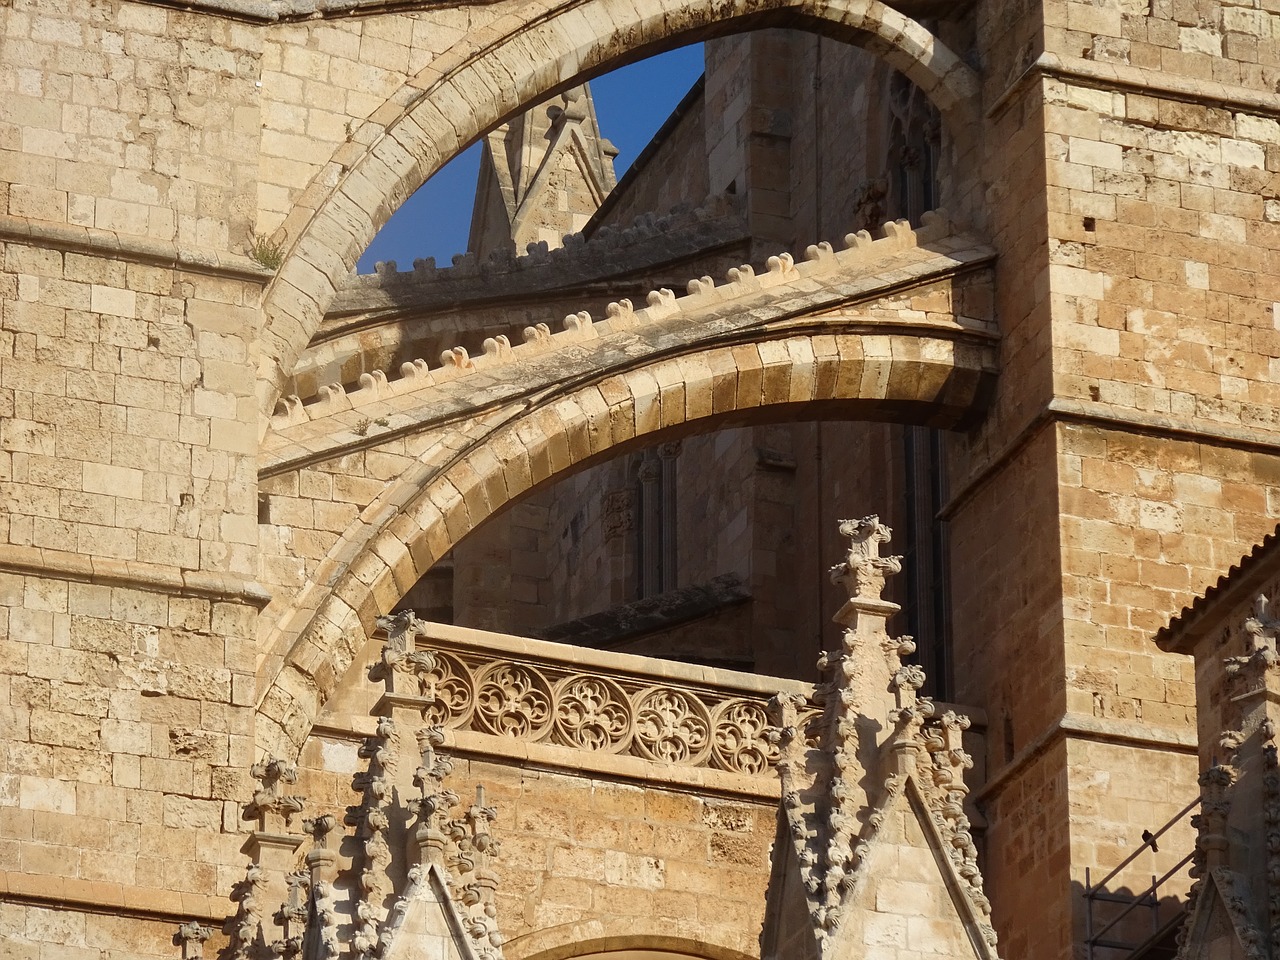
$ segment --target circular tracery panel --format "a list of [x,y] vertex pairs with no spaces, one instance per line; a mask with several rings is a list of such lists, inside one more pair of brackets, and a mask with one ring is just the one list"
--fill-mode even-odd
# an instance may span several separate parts
[[713,764],[721,769],[748,774],[759,774],[765,772],[778,756],[777,748],[766,739],[765,732],[770,725],[766,709],[762,703],[743,699],[725,701],[715,711],[713,731]]
[[476,677],[476,723],[480,729],[497,735],[535,741],[545,736],[550,729],[553,718],[552,706],[553,698],[552,690],[544,677],[535,670],[520,664],[494,663],[481,670]]
[[625,750],[631,740],[633,713],[630,701],[622,687],[612,680],[595,676],[576,675],[563,678],[555,687],[555,739],[562,744],[599,752],[616,753]]
[[470,671],[463,661],[451,653],[434,650],[435,666],[419,674],[419,679],[424,695],[434,695],[435,701],[423,710],[423,718],[426,724],[457,728],[465,726],[473,711],[475,700],[475,685]]
[[706,707],[693,696],[683,691],[665,687],[654,687],[645,691],[637,698],[635,710],[635,747],[641,755],[650,759],[685,765],[698,765],[706,759],[711,747],[711,721]]

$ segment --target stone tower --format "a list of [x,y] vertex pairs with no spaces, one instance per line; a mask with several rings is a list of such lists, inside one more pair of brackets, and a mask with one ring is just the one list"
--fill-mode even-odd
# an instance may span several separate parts
[[616,184],[613,163],[618,150],[600,134],[594,103],[588,84],[573,88],[502,125],[485,136],[468,249],[483,258],[514,243],[514,251],[523,254],[529,244],[545,243],[553,248],[561,245],[564,235],[580,231]]

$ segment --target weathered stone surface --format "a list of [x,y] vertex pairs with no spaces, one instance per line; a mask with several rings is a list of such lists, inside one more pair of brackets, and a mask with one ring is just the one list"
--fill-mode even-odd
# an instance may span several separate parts
[[[375,618],[409,602],[509,635],[734,573],[752,598],[627,649],[792,677],[809,675],[833,594],[818,584],[832,516],[851,503],[874,504],[911,536],[913,631],[954,697],[986,711],[985,747],[976,756],[993,921],[1007,957],[1065,957],[1083,949],[1069,889],[1124,858],[1142,828],[1165,821],[1194,794],[1195,679],[1189,661],[1152,649],[1150,635],[1280,519],[1278,86],[1280,33],[1272,10],[1223,2],[890,3],[496,2],[399,9],[270,0],[11,2],[0,8],[0,690],[0,939],[15,956],[210,956],[226,947],[227,895],[242,875],[248,768],[284,751],[314,812],[343,812],[367,720],[355,681]],[[666,771],[645,751],[601,753],[575,774],[555,737],[503,740],[479,722],[454,734],[470,769],[511,816],[498,904],[511,958],[664,947],[717,958],[752,954],[762,913],[772,793],[712,747]],[[600,218],[593,241],[518,261],[345,279],[377,226],[459,147],[591,72],[691,36],[708,37],[706,78],[639,165],[617,210],[684,201],[685,213],[624,224]],[[962,951],[904,794],[891,817],[856,940],[867,957]],[[534,229],[579,225],[589,207],[559,186],[609,180],[548,166]],[[961,228],[911,244],[896,222],[942,202]],[[375,308],[451,312],[349,320],[357,291]],[[665,691],[681,669],[658,661],[628,676]],[[448,951],[420,910],[407,925],[421,950]],[[258,841],[281,864],[261,916],[284,900],[285,846]],[[570,98],[543,129],[587,128]],[[1160,847],[1171,864],[1192,841],[1186,829]],[[963,423],[971,430],[937,442],[923,428]],[[799,424],[821,413],[877,422]],[[1214,893],[1228,910],[1231,883],[1216,875]],[[698,437],[698,426],[731,422],[736,430]],[[201,920],[173,942],[176,916]],[[929,635],[932,609],[951,635]],[[647,436],[666,452],[634,453]]]

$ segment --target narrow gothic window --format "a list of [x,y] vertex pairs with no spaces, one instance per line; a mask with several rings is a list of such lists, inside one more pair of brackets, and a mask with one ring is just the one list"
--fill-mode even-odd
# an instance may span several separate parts
[[642,454],[636,468],[640,520],[637,547],[638,598],[653,596],[676,588],[676,518],[677,460],[680,450],[679,442],[663,444]]
[[941,432],[926,427],[907,427],[904,431],[904,448],[906,503],[909,532],[904,559],[904,570],[908,595],[904,605],[908,620],[907,632],[916,639],[918,658],[932,684],[932,695],[946,698],[949,692],[950,658],[948,630],[949,574],[947,567],[947,524],[937,516],[945,503],[946,485]]
[[889,154],[887,159],[893,215],[917,223],[923,213],[936,207],[939,201],[937,176],[940,147],[940,118],[936,109],[919,89],[901,73],[894,73],[890,81],[889,108]]

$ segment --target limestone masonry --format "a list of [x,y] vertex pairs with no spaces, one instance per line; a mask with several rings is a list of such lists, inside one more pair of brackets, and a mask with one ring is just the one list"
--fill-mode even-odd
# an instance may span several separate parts
[[[1280,615],[1280,6],[1270,0],[396,0],[0,0],[0,960],[751,960],[1268,960],[1280,955]],[[469,247],[448,264],[410,257],[356,277],[355,262],[405,199],[470,143],[483,145]],[[613,68],[696,41],[706,68],[629,171],[621,170],[589,82]]]

